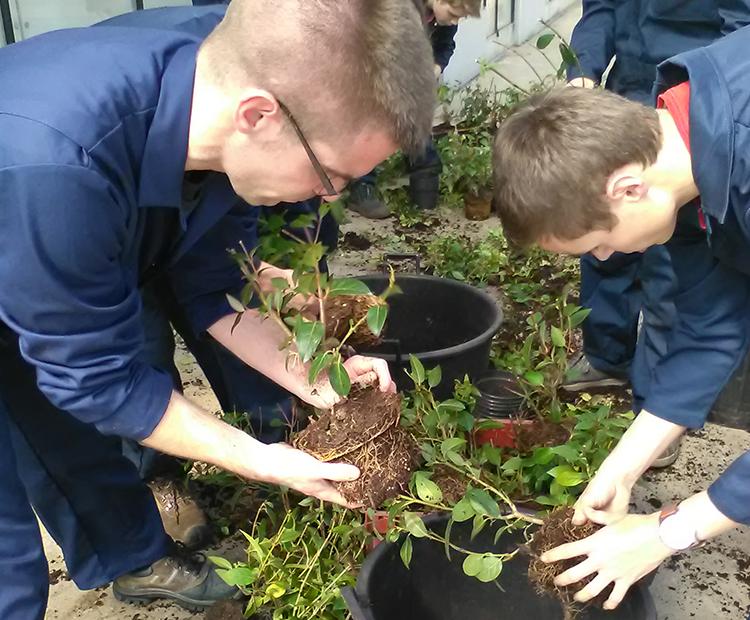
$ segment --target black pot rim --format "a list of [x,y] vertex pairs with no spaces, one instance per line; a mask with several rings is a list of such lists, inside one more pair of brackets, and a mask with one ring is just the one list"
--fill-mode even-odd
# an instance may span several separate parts
[[[471,285],[453,279],[421,274],[396,274],[396,282],[407,280],[417,281],[422,280],[437,282],[451,287],[469,292],[475,296],[477,300],[492,308],[496,315],[491,325],[479,335],[466,342],[439,350],[431,351],[401,351],[401,361],[408,363],[408,356],[413,355],[423,362],[439,359],[444,362],[446,358],[457,356],[491,339],[500,327],[504,318],[502,310],[489,294]],[[391,363],[397,363],[398,355],[390,353],[371,352],[364,349],[360,352],[364,355],[372,355]],[[372,278],[388,281],[388,276],[381,273],[371,273],[353,277]]]

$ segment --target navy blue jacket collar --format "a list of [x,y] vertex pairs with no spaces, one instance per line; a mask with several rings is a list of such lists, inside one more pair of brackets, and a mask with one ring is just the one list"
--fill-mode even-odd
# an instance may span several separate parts
[[699,191],[703,210],[718,221],[724,224],[729,206],[730,183],[734,152],[734,118],[731,98],[724,78],[705,49],[697,49],[679,55],[659,65],[655,90],[658,94],[683,81],[690,80],[690,135],[693,174]]
[[177,49],[163,73],[159,98],[152,123],[149,129],[142,160],[138,197],[139,206],[181,207],[182,190],[187,154],[192,100],[198,45],[184,45]]

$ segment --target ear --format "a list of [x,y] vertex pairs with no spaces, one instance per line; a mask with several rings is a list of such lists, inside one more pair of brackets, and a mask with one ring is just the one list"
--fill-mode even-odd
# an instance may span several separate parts
[[608,178],[606,184],[606,195],[609,200],[619,202],[621,201],[636,202],[640,201],[648,192],[648,186],[642,177],[642,170],[640,166],[634,165],[630,165],[621,168],[612,173]]
[[284,115],[275,97],[266,90],[252,88],[244,90],[240,95],[234,117],[235,127],[238,132],[245,134],[264,132],[279,132],[284,125]]

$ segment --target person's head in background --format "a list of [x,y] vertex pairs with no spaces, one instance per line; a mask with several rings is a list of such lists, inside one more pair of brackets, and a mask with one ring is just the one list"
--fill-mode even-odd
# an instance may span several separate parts
[[316,195],[327,196],[340,192],[349,180],[365,174],[398,149],[410,154],[422,150],[430,136],[435,97],[432,51],[420,17],[412,2],[403,0],[286,0],[277,3],[260,0],[231,0],[223,20],[207,38],[198,52],[187,168],[225,171],[238,195],[251,204],[270,205],[283,201],[296,202]]
[[479,17],[483,0],[425,0],[426,9],[433,14],[437,24],[442,26],[453,25],[457,25],[460,20],[466,17]]
[[494,200],[507,237],[520,246],[535,244],[554,252],[572,254],[590,253],[604,261],[614,252],[641,252],[653,245],[665,243],[673,234],[679,208],[699,194],[692,175],[691,156],[668,110],[654,109],[607,91],[575,88],[557,88],[530,98],[499,126],[493,149]]

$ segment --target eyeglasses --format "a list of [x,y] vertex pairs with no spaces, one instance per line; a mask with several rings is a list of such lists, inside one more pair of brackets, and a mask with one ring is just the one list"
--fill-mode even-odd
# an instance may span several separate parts
[[289,110],[281,101],[277,99],[280,108],[287,117],[305,150],[308,157],[326,193],[318,194],[322,197],[336,196],[341,192],[336,190],[331,180],[313,151],[309,143],[305,137],[301,129]]

